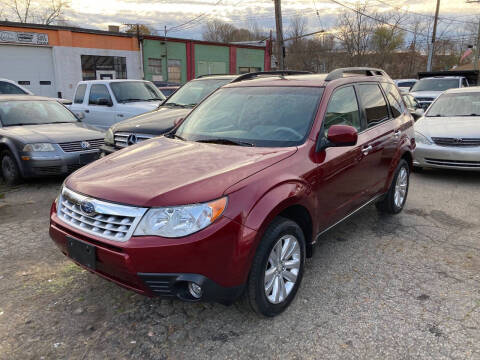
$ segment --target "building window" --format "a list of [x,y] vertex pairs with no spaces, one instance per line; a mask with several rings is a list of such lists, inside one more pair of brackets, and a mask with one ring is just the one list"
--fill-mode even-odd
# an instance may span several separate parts
[[168,81],[171,82],[177,83],[181,83],[181,60],[169,59],[168,62]]
[[126,57],[104,56],[85,55],[81,55],[82,77],[83,80],[91,80],[100,79],[101,71],[110,72],[115,72],[115,79],[127,79],[126,62]]
[[261,68],[259,67],[239,67],[239,74],[243,74],[253,72],[260,72],[261,70]]
[[162,60],[158,58],[148,58],[148,69],[151,75],[162,75]]

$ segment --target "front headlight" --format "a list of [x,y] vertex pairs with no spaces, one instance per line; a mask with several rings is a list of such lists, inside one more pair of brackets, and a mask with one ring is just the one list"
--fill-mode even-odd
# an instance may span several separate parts
[[426,145],[431,145],[432,143],[427,137],[422,134],[418,132],[415,132],[415,141],[418,143]]
[[28,144],[24,146],[23,151],[26,152],[48,152],[55,151],[55,149],[52,144],[48,143],[36,143],[32,144]]
[[194,233],[206,227],[211,224],[223,214],[227,204],[227,196],[208,203],[181,206],[158,208],[152,208],[146,212],[136,229],[134,235],[139,236],[150,235],[166,237],[170,238],[181,237]]
[[105,143],[108,144],[114,144],[114,137],[113,130],[110,128],[109,128],[106,133],[104,140]]

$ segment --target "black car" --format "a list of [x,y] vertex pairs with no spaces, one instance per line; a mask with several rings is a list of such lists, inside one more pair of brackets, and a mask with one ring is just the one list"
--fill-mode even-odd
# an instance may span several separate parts
[[0,167],[2,176],[7,184],[14,184],[22,178],[50,175],[59,175],[69,173],[98,158],[100,147],[103,143],[103,133],[89,128],[82,124],[69,110],[54,99],[29,95],[0,95]]
[[115,124],[108,129],[104,140],[105,144],[101,147],[102,155],[110,154],[115,151],[148,139],[167,133],[173,129],[177,123],[187,116],[195,106],[214,91],[224,85],[233,82],[241,81],[264,75],[287,75],[302,74],[307,73],[302,71],[276,71],[268,72],[250,73],[239,75],[214,75],[202,76],[190,81],[181,87],[160,106],[157,110],[137,116]]

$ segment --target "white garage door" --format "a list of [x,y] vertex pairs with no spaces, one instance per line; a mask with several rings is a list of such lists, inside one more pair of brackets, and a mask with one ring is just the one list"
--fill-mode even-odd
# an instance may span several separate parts
[[32,92],[36,95],[53,97],[57,97],[55,85],[53,61],[51,48],[28,46],[0,45],[0,78],[4,78],[15,81]]

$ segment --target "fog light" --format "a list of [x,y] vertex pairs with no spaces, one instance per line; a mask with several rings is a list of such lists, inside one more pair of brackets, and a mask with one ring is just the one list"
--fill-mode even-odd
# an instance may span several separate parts
[[189,282],[188,287],[188,289],[190,293],[193,297],[197,299],[201,298],[202,292],[202,287],[197,284],[193,282]]

